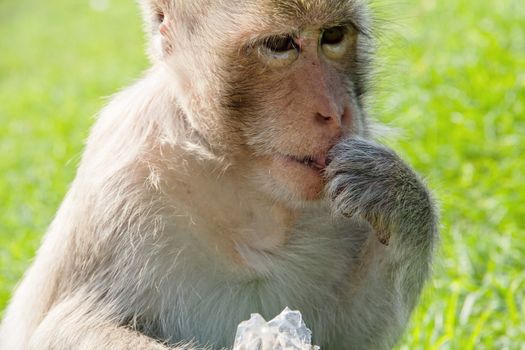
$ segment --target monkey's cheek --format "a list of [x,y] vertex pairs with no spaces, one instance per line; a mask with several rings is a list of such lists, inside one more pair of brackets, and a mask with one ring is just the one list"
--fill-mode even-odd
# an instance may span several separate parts
[[325,181],[320,170],[313,168],[310,166],[285,158],[278,157],[273,159],[270,169],[270,175],[287,189],[293,197],[308,201],[320,199],[323,192]]

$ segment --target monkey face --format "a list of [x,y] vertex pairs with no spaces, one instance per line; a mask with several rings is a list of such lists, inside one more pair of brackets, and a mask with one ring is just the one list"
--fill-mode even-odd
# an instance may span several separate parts
[[[347,63],[355,46],[355,35],[350,28],[338,26],[324,30],[320,28],[309,28],[297,33],[265,37],[255,43],[245,51],[255,62],[247,65],[255,69],[246,76],[256,77],[259,82],[254,93],[263,104],[254,99],[248,111],[241,103],[237,111],[239,119],[244,121],[242,128],[246,145],[251,151],[259,179],[265,179],[266,188],[297,200],[314,200],[320,198],[324,185],[322,173],[326,164],[326,156],[329,149],[345,135],[351,132],[358,132],[356,120],[360,114],[351,89],[351,80],[346,76]],[[240,98],[236,94],[244,89],[245,82],[243,78],[230,86],[239,88],[227,99]]]
[[[175,57],[180,52],[191,52],[191,59],[172,59],[172,65],[184,82],[183,104],[187,105],[186,114],[190,123],[215,151],[223,153],[244,169],[250,169],[247,176],[266,192],[281,199],[304,202],[321,198],[324,186],[323,174],[328,150],[344,136],[352,133],[359,134],[364,132],[364,113],[361,107],[364,83],[362,46],[363,40],[358,24],[360,12],[357,5],[342,0],[334,12],[334,3],[326,10],[319,1],[284,1],[275,0],[267,2],[266,8],[258,3],[252,9],[250,1],[232,8],[230,18],[213,18],[214,11],[207,9],[206,27],[192,23],[191,39],[184,48],[177,49],[176,45],[171,45]],[[192,46],[190,42],[199,42],[202,46]],[[187,62],[183,68],[180,61]]]

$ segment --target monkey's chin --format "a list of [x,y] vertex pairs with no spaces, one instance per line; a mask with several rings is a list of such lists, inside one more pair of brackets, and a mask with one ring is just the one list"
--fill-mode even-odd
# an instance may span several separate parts
[[295,159],[287,156],[278,155],[273,157],[269,161],[268,168],[274,187],[275,196],[286,201],[299,202],[305,202],[316,201],[321,199],[325,185],[325,181],[322,173],[323,169],[317,165]]

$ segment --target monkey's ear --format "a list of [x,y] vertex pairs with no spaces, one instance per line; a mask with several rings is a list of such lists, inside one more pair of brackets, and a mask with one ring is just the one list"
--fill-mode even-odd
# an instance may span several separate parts
[[164,0],[139,0],[139,5],[142,10],[143,16],[145,23],[145,29],[147,33],[152,34],[157,30],[159,25],[163,22],[165,16],[165,12],[168,7],[168,1]]
[[152,58],[164,58],[172,52],[173,43],[172,41],[174,36],[172,22],[173,0],[139,0],[139,4],[142,10],[144,19],[145,31],[149,38],[149,52]]

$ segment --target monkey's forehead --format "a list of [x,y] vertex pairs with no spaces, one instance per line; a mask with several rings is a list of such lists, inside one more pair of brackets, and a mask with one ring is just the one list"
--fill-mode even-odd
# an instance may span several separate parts
[[352,24],[359,31],[364,32],[368,30],[369,16],[367,1],[363,0],[195,0],[191,1],[183,0],[174,0],[172,9],[175,13],[175,17],[193,27],[205,26],[208,32],[213,28],[219,28],[233,31],[242,27],[256,29],[261,32],[294,32],[306,28],[327,28],[332,26]]
[[360,0],[249,0],[245,3],[249,12],[253,12],[257,14],[257,18],[267,25],[288,26],[297,28],[306,27],[327,27],[340,24],[354,23],[357,24],[363,21],[367,12],[367,7],[365,2]]

